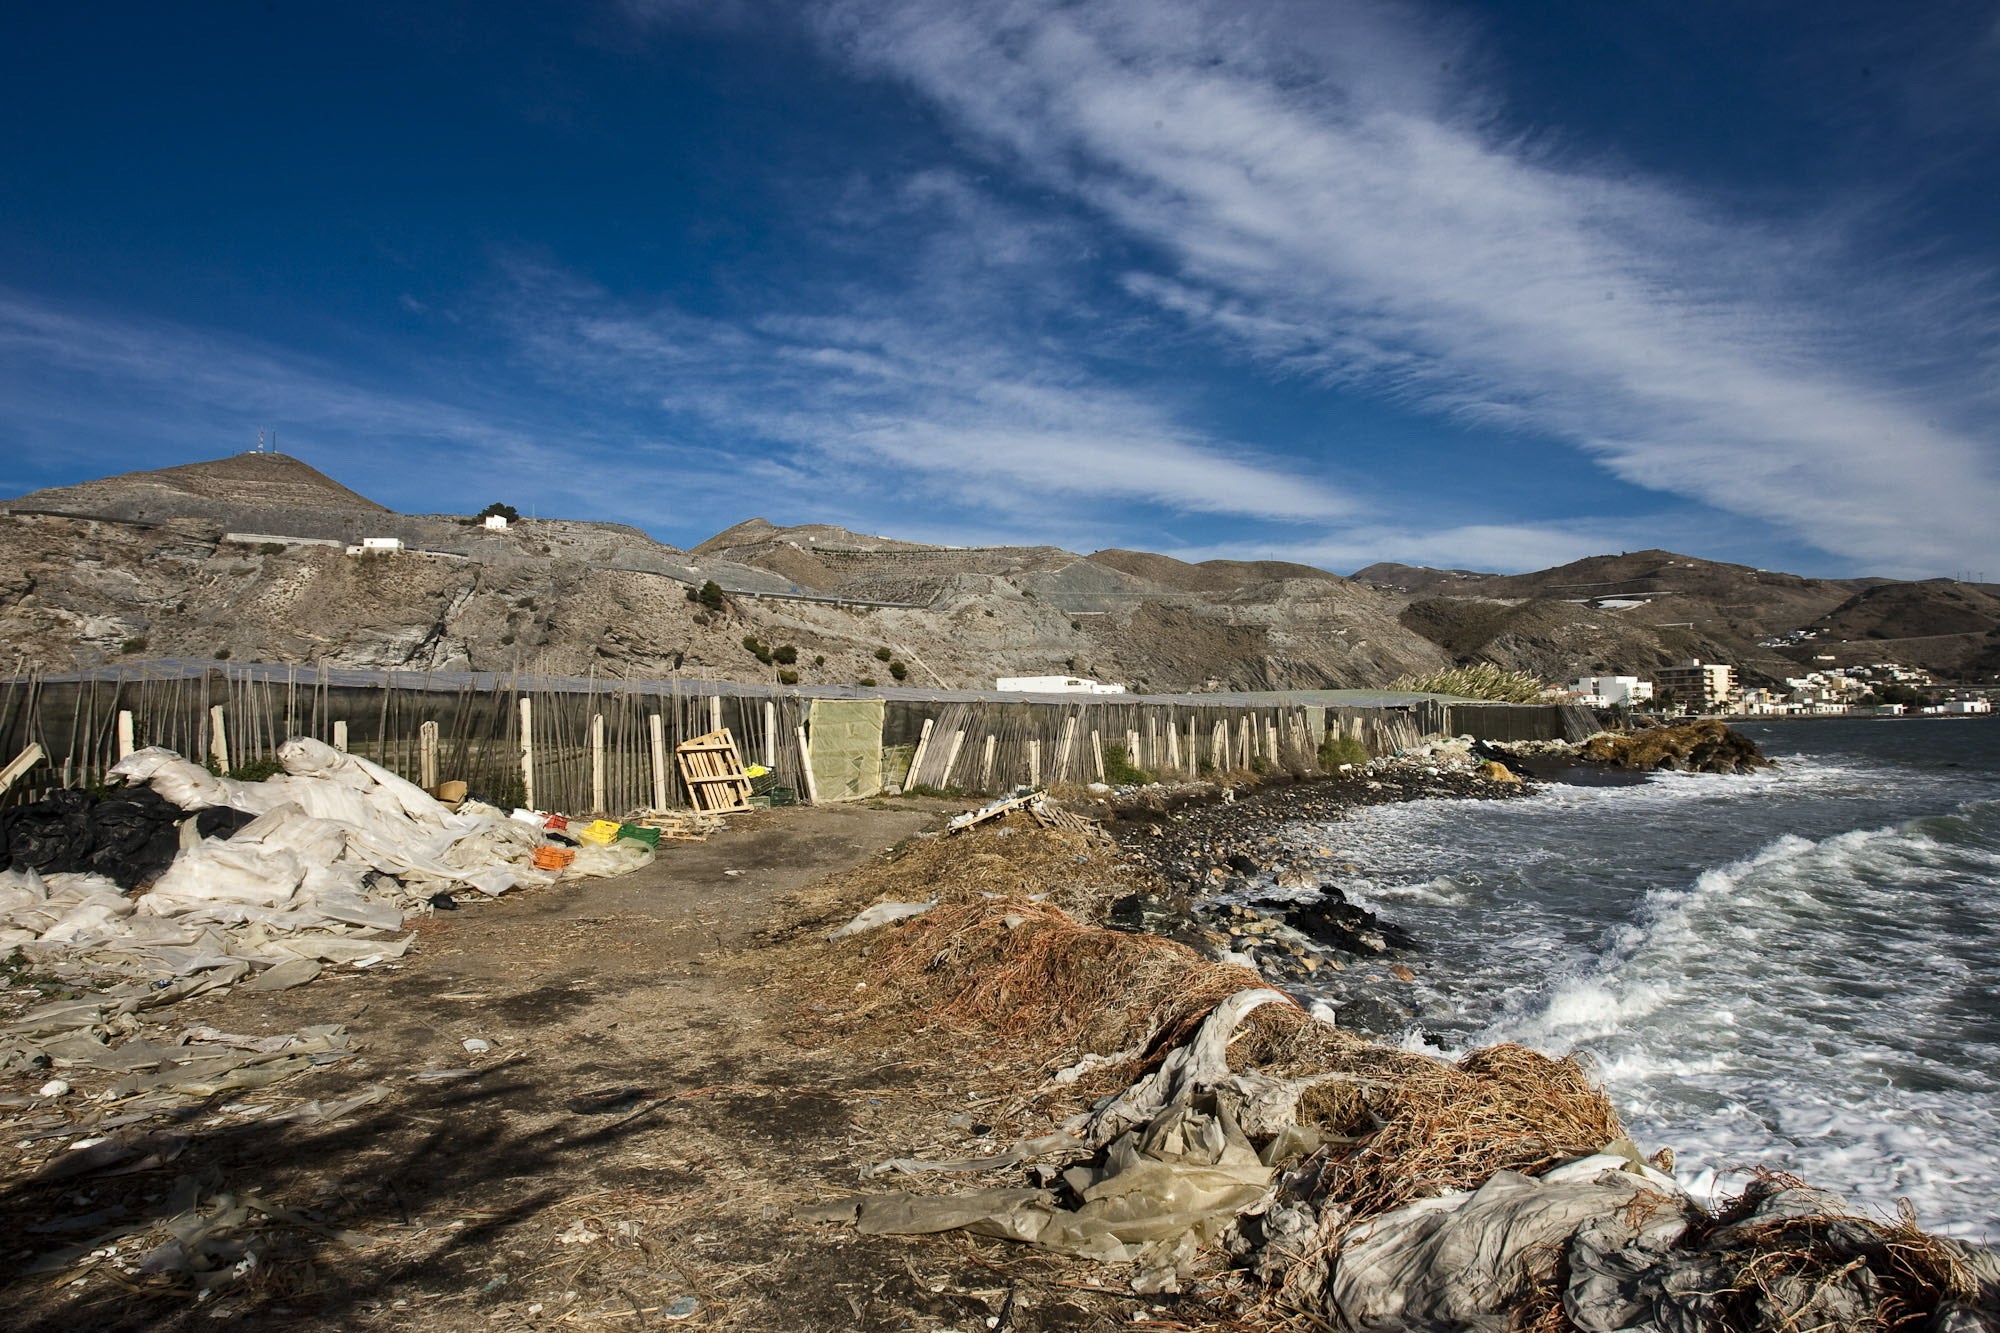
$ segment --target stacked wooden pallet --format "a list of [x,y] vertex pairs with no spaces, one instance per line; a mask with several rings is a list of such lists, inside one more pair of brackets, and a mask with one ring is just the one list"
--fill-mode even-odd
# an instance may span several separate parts
[[628,822],[638,826],[657,830],[663,839],[690,841],[704,841],[712,833],[727,827],[723,820],[714,815],[683,811],[654,811],[632,817]]
[[700,813],[716,813],[749,809],[751,786],[733,736],[727,727],[685,741],[676,747],[676,761],[692,807]]

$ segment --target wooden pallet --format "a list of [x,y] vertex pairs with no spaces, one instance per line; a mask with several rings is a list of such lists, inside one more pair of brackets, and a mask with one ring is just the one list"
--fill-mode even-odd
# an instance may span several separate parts
[[731,732],[725,728],[686,741],[676,746],[676,761],[694,810],[704,813],[716,813],[749,809],[750,783]]
[[651,811],[631,818],[625,821],[641,827],[657,829],[663,839],[690,841],[704,841],[712,833],[727,827],[726,822],[714,815],[685,811]]

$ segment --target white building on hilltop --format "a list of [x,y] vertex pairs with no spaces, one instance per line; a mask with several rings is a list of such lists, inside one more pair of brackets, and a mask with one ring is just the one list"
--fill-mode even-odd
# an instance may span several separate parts
[[1589,707],[1632,707],[1651,701],[1654,696],[1654,684],[1634,676],[1584,676],[1573,680],[1568,687],[1571,692],[1584,697],[1579,701]]
[[1123,685],[1101,684],[1093,679],[1061,676],[1035,676],[1035,677],[996,678],[996,690],[1008,692],[1049,693],[1117,694],[1126,692]]

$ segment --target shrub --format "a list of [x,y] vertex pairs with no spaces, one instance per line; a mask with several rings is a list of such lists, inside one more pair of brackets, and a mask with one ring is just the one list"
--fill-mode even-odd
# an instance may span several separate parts
[[512,505],[496,502],[487,506],[475,516],[475,521],[480,521],[496,515],[504,518],[510,523],[519,521],[520,515]]
[[887,647],[878,647],[874,653],[875,658],[880,661],[886,662],[890,661],[893,655],[891,650]]
[[769,665],[773,660],[773,654],[770,648],[762,643],[753,636],[745,636],[741,641],[743,648],[754,656],[760,662]]
[[695,599],[710,610],[722,610],[724,603],[724,594],[721,586],[711,579],[703,583],[699,591],[693,594]]
[[799,674],[796,670],[788,669],[781,669],[778,674],[778,678],[781,684],[788,685],[796,685],[799,681]]
[[271,556],[284,553],[286,547],[284,543],[278,542],[266,542],[260,544],[258,548],[260,553],[266,556]]
[[816,668],[824,667],[825,659],[823,655],[815,655],[811,664]]
[[1507,670],[1490,663],[1476,663],[1471,665],[1446,669],[1418,676],[1404,676],[1391,684],[1388,689],[1450,695],[1462,698],[1515,703],[1533,703],[1543,699],[1544,683],[1528,673]]
[[125,640],[121,645],[121,652],[128,654],[143,652],[148,648],[148,640],[143,636],[135,636]]
[[788,644],[776,646],[772,651],[772,659],[779,664],[788,666],[796,663],[799,655],[795,646]]
[[1124,745],[1116,743],[1104,745],[1103,750],[1105,781],[1115,785],[1145,785],[1154,782],[1154,775],[1139,768],[1132,762]]
[[251,760],[232,768],[223,776],[244,782],[259,782],[286,771],[274,754],[260,759]]
[[875,687],[877,683],[876,679],[870,676],[863,676],[858,680],[857,684],[862,687]]
[[214,656],[215,660],[227,660],[231,657],[232,651],[229,647],[225,646],[216,650]]
[[888,665],[891,676],[897,681],[902,681],[908,677],[908,667],[901,660],[891,660]]
[[1318,748],[1318,765],[1322,771],[1334,772],[1343,764],[1363,765],[1371,758],[1365,747],[1358,738],[1340,735],[1329,730]]

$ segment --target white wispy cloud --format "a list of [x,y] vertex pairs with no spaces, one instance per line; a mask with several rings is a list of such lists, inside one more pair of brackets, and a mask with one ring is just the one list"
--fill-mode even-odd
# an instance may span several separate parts
[[[545,376],[615,388],[720,439],[739,457],[780,446],[799,486],[835,493],[876,490],[889,508],[930,494],[975,514],[1005,514],[1030,523],[1052,506],[1142,504],[1171,510],[1298,523],[1332,521],[1354,508],[1352,499],[1270,458],[1187,426],[1169,404],[1077,371],[1070,358],[1038,351],[1019,331],[982,332],[1006,307],[995,293],[963,302],[963,269],[918,290],[847,294],[848,310],[838,315],[779,311],[730,322],[695,316],[670,305],[636,306],[546,267],[517,266],[505,316],[531,360]],[[987,254],[1010,243],[1004,237],[976,248]]]
[[1249,541],[1178,547],[1169,553],[1183,560],[1280,560],[1308,564],[1344,574],[1377,562],[1494,572],[1517,572],[1552,567],[1631,546],[1617,523],[1589,520],[1542,524],[1464,524],[1429,526],[1363,524],[1339,529],[1319,539],[1294,542]]
[[1428,21],[1420,9],[1372,4],[1247,6],[1184,0],[972,0],[944,7],[897,0],[841,0],[824,10],[823,32],[859,67],[904,78],[945,111],[982,153],[1085,205],[1161,258],[1128,274],[1125,289],[1283,373],[1382,395],[1473,422],[1568,437],[1618,478],[1771,524],[1819,548],[1896,570],[1933,571],[2000,554],[1991,515],[2000,507],[1988,402],[1967,368],[1991,352],[1991,322],[1969,331],[1986,346],[1954,347],[1927,331],[1924,310],[1978,276],[1919,272],[1908,286],[1854,261],[1850,239],[1811,217],[1758,224],[1677,186],[1507,133],[1480,89],[1463,80],[1469,36]]

